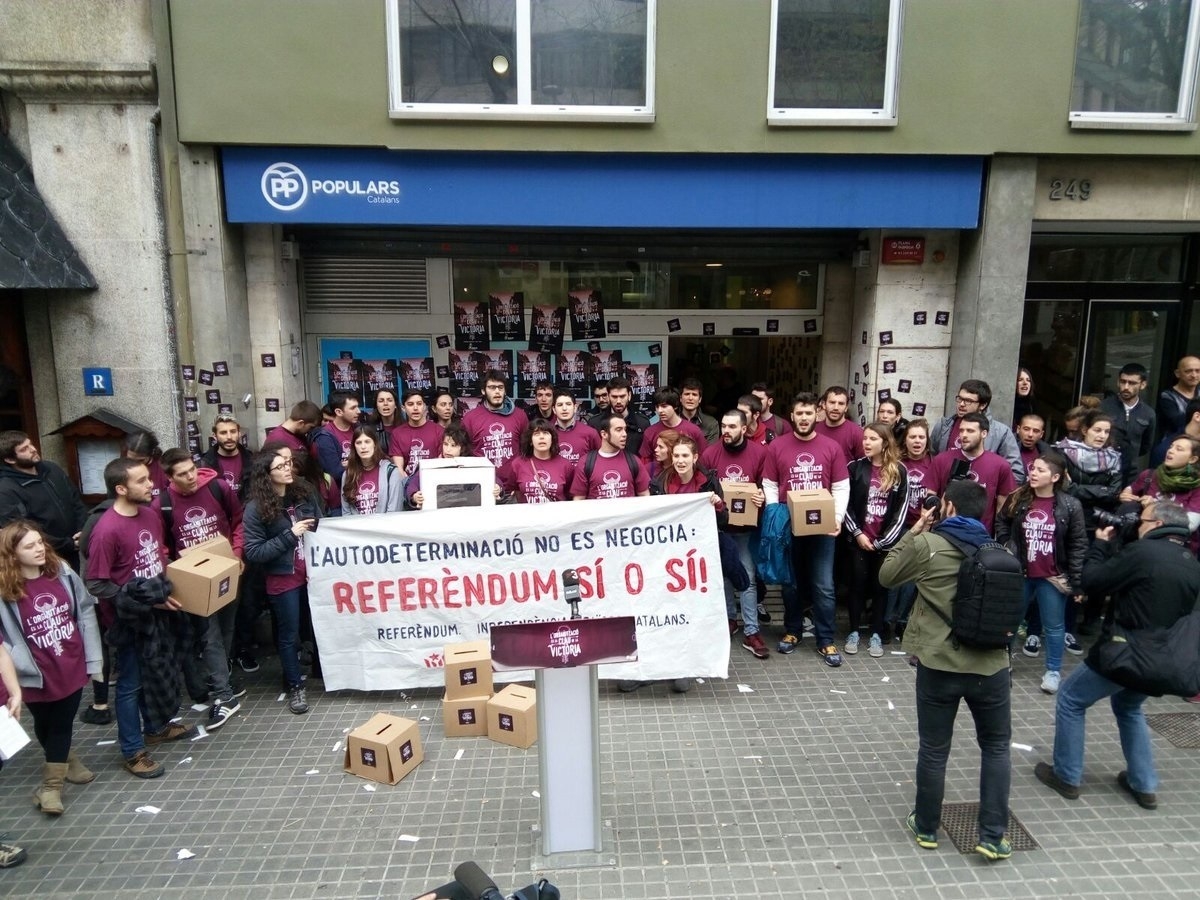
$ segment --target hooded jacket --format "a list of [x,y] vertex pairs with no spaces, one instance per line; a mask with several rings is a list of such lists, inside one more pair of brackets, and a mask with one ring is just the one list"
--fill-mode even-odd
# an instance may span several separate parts
[[29,475],[11,466],[0,464],[0,526],[18,519],[27,519],[37,525],[44,533],[55,551],[69,559],[76,559],[73,536],[81,530],[87,518],[88,512],[79,493],[62,468],[51,462],[43,460],[35,465],[35,474]]
[[[87,590],[81,578],[68,566],[63,566],[58,579],[71,598],[71,614],[76,623],[83,641],[86,672],[92,676],[100,675],[103,667],[102,644],[96,613],[96,600]],[[23,687],[38,688],[43,686],[43,677],[27,644],[16,604],[5,598],[0,600],[0,626],[17,672],[19,684]]]

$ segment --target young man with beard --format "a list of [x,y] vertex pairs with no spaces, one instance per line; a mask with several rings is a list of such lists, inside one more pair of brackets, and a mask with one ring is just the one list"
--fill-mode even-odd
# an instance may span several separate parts
[[[162,516],[169,550],[175,559],[191,547],[217,537],[227,538],[239,559],[242,554],[242,503],[212,468],[197,468],[188,451],[173,447],[162,455],[162,464],[170,484],[155,502]],[[231,685],[229,660],[238,606],[236,599],[206,618],[182,612],[192,629],[192,640],[186,642],[181,663],[189,693],[199,703],[207,697],[211,709],[204,726],[210,731],[220,727],[240,709],[239,697]]]
[[232,414],[222,413],[217,416],[212,427],[212,432],[215,443],[202,457],[200,461],[201,465],[216,472],[224,481],[234,495],[240,500],[244,499],[245,474],[247,473],[252,455],[241,443],[242,432],[238,421]]
[[429,410],[423,394],[418,390],[409,388],[404,391],[402,402],[405,413],[405,421],[392,430],[392,445],[389,450],[393,457],[401,457],[401,468],[408,477],[417,471],[419,460],[437,457],[440,452],[444,429],[429,419]]
[[702,453],[707,445],[703,433],[699,427],[681,418],[681,404],[679,392],[669,387],[657,391],[653,397],[658,420],[645,431],[638,455],[648,464],[653,458],[654,447],[658,435],[669,429],[690,437],[695,440]]
[[599,450],[588,454],[576,465],[569,492],[574,500],[603,499],[649,495],[649,474],[647,466],[640,463],[635,454],[627,450],[627,424],[624,418],[614,413],[602,426],[600,431],[601,443]]
[[845,387],[834,386],[827,389],[821,399],[825,412],[825,420],[816,422],[817,433],[829,438],[840,446],[846,463],[863,456],[863,429],[855,422],[847,418],[849,403],[849,392]]
[[1103,397],[1099,408],[1112,418],[1112,444],[1120,451],[1122,459],[1122,486],[1130,485],[1140,468],[1140,462],[1152,449],[1156,423],[1156,413],[1141,398],[1141,393],[1147,386],[1147,369],[1139,363],[1130,363],[1123,366],[1118,373],[1117,394]]
[[[700,456],[701,467],[713,472],[719,481],[753,484],[759,488],[750,501],[760,510],[765,503],[762,481],[767,452],[763,446],[747,439],[745,415],[739,410],[733,410],[722,416],[720,441],[709,446]],[[740,593],[740,609],[744,639],[741,645],[758,659],[767,659],[770,651],[761,636],[758,618],[758,594],[751,546],[758,536],[758,529],[750,526],[729,525],[727,531],[736,544],[740,561],[750,578],[749,586]],[[738,608],[731,585],[725,581],[727,614],[732,632],[738,613]]]
[[1019,451],[1023,467],[1027,473],[1029,465],[1041,455],[1038,445],[1044,438],[1045,432],[1045,421],[1042,416],[1034,413],[1028,413],[1022,417],[1018,423],[1016,434],[1018,439]]
[[[348,392],[336,391],[330,395],[329,406],[333,416],[332,420],[316,431],[312,439],[313,450],[317,456],[322,469],[340,486],[347,462],[352,451],[352,436],[361,414],[360,403],[356,396]],[[340,510],[330,509],[328,515],[340,515]]]
[[601,442],[600,435],[589,425],[580,420],[576,414],[577,404],[570,391],[560,388],[555,393],[553,400],[553,423],[558,439],[558,455],[570,462],[577,465],[590,451],[599,449]]
[[1017,484],[1024,483],[1024,467],[1021,461],[1017,440],[1008,425],[995,419],[987,412],[993,393],[987,382],[975,379],[968,379],[961,384],[955,398],[955,413],[942,419],[932,427],[929,442],[935,454],[959,447],[959,430],[964,417],[969,414],[981,414],[988,420],[984,448],[999,455],[1007,461]]
[[304,400],[295,404],[290,411],[287,420],[268,431],[264,442],[279,441],[293,450],[307,452],[309,433],[322,426],[322,409],[310,400]]
[[87,544],[87,589],[100,600],[100,614],[112,621],[107,638],[117,654],[116,713],[119,745],[127,772],[142,779],[162,776],[165,767],[150,757],[145,747],[196,735],[196,731],[170,721],[178,709],[179,666],[175,651],[180,606],[171,596],[164,569],[168,558],[161,515],[150,508],[155,488],[146,464],[125,457],[108,463],[104,473],[107,490],[115,502],[96,522]]
[[[629,380],[622,377],[613,377],[608,383],[609,411],[596,415],[589,420],[588,424],[599,432],[603,433],[603,428],[610,416],[617,416],[623,419],[626,425],[626,448],[633,454],[638,454],[643,442],[645,433],[651,426],[650,420],[638,412],[628,409],[631,398],[631,386]],[[653,451],[653,441],[649,448]]]
[[751,387],[750,394],[757,398],[761,404],[760,419],[764,428],[776,436],[791,433],[791,423],[784,418],[773,413],[773,407],[775,391],[773,387],[764,382],[756,382]]
[[526,413],[516,407],[513,400],[507,397],[507,382],[503,373],[494,369],[488,371],[483,379],[482,402],[464,416],[462,422],[476,454],[488,458],[498,470],[518,453],[521,435],[529,425]]
[[[783,585],[785,616],[785,635],[776,647],[779,653],[789,654],[795,651],[803,634],[803,610],[811,602],[818,653],[829,667],[842,665],[842,658],[834,643],[835,619],[835,600],[833,582],[834,547],[847,507],[849,495],[849,476],[843,452],[837,443],[815,431],[818,396],[805,392],[796,395],[792,402],[792,431],[776,438],[768,448],[763,475],[763,486],[766,504],[786,503],[788,491],[825,489],[833,496],[835,525],[827,534],[792,537],[792,551],[795,585]],[[799,593],[802,584],[809,603],[804,602]]]
[[703,412],[701,408],[703,393],[702,384],[699,379],[688,377],[681,382],[679,390],[681,408],[681,417],[686,421],[696,426],[703,432],[706,444],[711,445],[717,442],[721,433],[719,424],[715,418]]
[[777,436],[777,432],[768,428],[761,417],[763,410],[762,403],[758,397],[752,394],[740,396],[737,409],[746,417],[747,440],[765,446],[769,445]]
[[592,392],[592,401],[595,411],[594,415],[600,415],[610,410],[608,398],[608,387],[606,382],[593,387]]
[[934,458],[934,471],[937,484],[947,485],[954,480],[970,480],[982,486],[986,493],[986,505],[979,519],[990,533],[994,533],[995,511],[1018,486],[1007,461],[998,454],[985,449],[985,443],[991,421],[982,413],[970,413],[962,417],[958,432],[958,448],[945,450]]
[[80,564],[76,541],[88,515],[80,494],[61,467],[41,458],[40,452],[26,433],[18,431],[6,431],[0,433],[0,526],[19,519],[24,519],[36,524],[56,553],[78,572]]

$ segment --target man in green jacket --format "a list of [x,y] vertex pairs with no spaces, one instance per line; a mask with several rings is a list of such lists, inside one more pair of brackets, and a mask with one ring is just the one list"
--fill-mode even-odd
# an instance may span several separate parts
[[927,510],[888,555],[880,570],[880,583],[887,588],[914,581],[918,595],[904,635],[904,648],[917,656],[916,699],[919,741],[915,809],[905,821],[920,847],[935,850],[944,792],[946,769],[959,702],[965,700],[973,718],[981,754],[980,783],[979,842],[974,850],[989,860],[1007,859],[1012,849],[1005,835],[1009,815],[1011,722],[1009,656],[1007,649],[985,650],[956,645],[948,625],[933,609],[938,609],[951,621],[962,554],[942,533],[978,547],[992,539],[980,520],[986,508],[986,490],[971,480],[952,481],[943,493],[940,510]]

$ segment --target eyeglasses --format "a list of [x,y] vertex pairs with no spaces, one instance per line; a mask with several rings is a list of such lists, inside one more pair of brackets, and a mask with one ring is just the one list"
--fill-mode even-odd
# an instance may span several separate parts
[[958,405],[977,405],[981,402],[979,399],[975,398],[964,397],[960,395],[955,398]]
[[292,461],[286,461],[282,463],[274,465],[270,467],[269,471],[273,472],[282,471],[289,468],[293,465]]
[[1157,522],[1162,521],[1157,519],[1151,518],[1150,519],[1142,517],[1139,517],[1139,521],[1144,523]]

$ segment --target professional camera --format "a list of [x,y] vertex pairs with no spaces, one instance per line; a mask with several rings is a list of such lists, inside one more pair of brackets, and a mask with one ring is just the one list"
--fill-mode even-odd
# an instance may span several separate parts
[[1112,527],[1122,533],[1130,529],[1136,530],[1140,518],[1139,511],[1131,511],[1111,513],[1103,510],[1095,510],[1094,516],[1097,528]]

